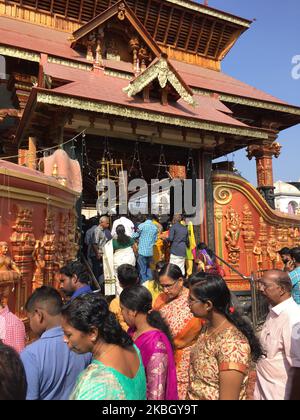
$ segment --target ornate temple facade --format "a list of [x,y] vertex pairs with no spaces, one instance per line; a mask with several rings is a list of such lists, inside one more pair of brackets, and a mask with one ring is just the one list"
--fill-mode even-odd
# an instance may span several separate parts
[[[300,123],[300,109],[231,77],[221,71],[221,63],[240,36],[251,26],[251,21],[187,0],[12,0],[0,0],[0,53],[5,59],[5,75],[0,82],[0,133],[2,158],[14,156],[10,161],[28,167],[36,173],[39,153],[52,147],[61,145],[70,157],[77,157],[81,164],[84,206],[91,207],[97,202],[96,180],[109,171],[104,162],[112,157],[115,165],[120,165],[132,175],[153,180],[162,168],[172,177],[196,177],[204,180],[204,221],[197,233],[197,237],[208,244],[226,261],[245,275],[253,271],[279,266],[276,253],[279,247],[299,245],[299,216],[284,215],[275,210],[272,159],[279,156],[281,147],[276,140],[280,131]],[[43,271],[46,279],[52,277],[55,248],[63,235],[64,217],[70,219],[78,193],[67,184],[58,183],[60,191],[74,195],[68,202],[68,211],[42,217],[44,233],[34,234],[34,239],[43,243],[43,252],[49,256]],[[228,170],[213,171],[212,160],[246,147],[249,159],[256,158],[258,189]],[[227,280],[233,289],[246,289],[247,285],[229,268],[225,267]],[[39,245],[32,238],[30,252],[39,254]],[[60,166],[53,170],[52,182],[58,182]],[[61,241],[61,259],[66,260],[66,245]],[[9,240],[11,254],[19,252]],[[80,133],[85,133],[75,143],[71,140]],[[8,240],[13,228],[10,220],[10,231],[3,240]],[[32,209],[29,198],[25,208]],[[1,200],[9,199],[2,191]],[[30,263],[34,266],[36,260],[33,256]],[[36,266],[37,283],[40,274]]]

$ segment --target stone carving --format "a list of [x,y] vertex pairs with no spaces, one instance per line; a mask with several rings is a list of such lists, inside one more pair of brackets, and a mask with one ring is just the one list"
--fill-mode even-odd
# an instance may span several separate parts
[[235,265],[239,265],[240,255],[240,246],[238,245],[240,234],[242,223],[241,225],[240,217],[236,211],[230,206],[227,210],[226,215],[227,223],[227,227],[225,237],[225,242],[228,252],[228,259],[230,264]]

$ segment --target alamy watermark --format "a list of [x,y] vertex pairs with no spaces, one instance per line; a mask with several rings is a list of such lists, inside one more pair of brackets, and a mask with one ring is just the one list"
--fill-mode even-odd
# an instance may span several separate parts
[[5,57],[0,55],[0,81],[1,79],[5,80],[6,78],[6,61]]
[[128,178],[127,171],[124,171],[119,174],[119,178],[117,182],[105,178],[100,180],[97,184],[98,197],[97,204],[97,210],[99,214],[117,215],[136,215],[141,214],[146,215],[150,213],[162,216],[166,216],[170,215],[172,209],[172,214],[185,214],[188,222],[190,221],[195,225],[199,225],[203,223],[204,197],[204,179],[187,179],[183,180],[177,179],[166,179],[160,180],[156,179],[152,179],[149,185],[144,179],[139,178],[131,180],[128,184]]
[[295,80],[299,80],[300,78],[300,55],[294,55],[292,59],[292,64],[295,66],[293,66],[291,74],[293,79]]

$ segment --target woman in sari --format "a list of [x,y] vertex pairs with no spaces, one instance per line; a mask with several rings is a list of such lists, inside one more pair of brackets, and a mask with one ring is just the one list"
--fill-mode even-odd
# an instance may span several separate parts
[[225,274],[224,269],[218,264],[215,256],[212,251],[212,250],[209,249],[205,243],[199,243],[197,247],[197,251],[196,262],[198,267],[197,270],[199,272],[204,271],[202,272],[208,273],[214,275],[219,275],[224,278]]
[[197,273],[189,278],[190,288],[189,304],[194,316],[207,320],[206,324],[202,329],[196,345],[192,348],[189,378],[189,385],[187,398],[191,400],[246,400],[246,391],[251,363],[257,361],[262,355],[262,350],[258,339],[251,326],[231,305],[231,299],[230,292],[225,282],[220,276],[203,273]]
[[120,296],[122,314],[129,327],[128,333],[133,339],[141,353],[146,372],[147,382],[147,400],[178,400],[176,372],[175,362],[173,352],[171,335],[168,327],[158,312],[152,310],[152,297],[149,291],[143,286],[134,286],[129,288],[124,289]]
[[199,319],[195,318],[188,305],[188,297],[189,293],[188,289],[184,287],[184,281],[182,273],[179,267],[173,264],[166,264],[159,273],[159,283],[163,291],[154,302],[154,309],[159,310],[162,316],[168,325],[170,329],[173,339],[175,351],[175,358],[177,375],[179,399],[184,400],[186,396],[188,384],[188,373],[190,361],[190,354],[191,348],[197,340],[203,322]]
[[64,339],[71,351],[81,354],[90,352],[93,356],[92,362],[79,376],[74,389],[70,397],[71,400],[146,400],[146,380],[144,368],[139,350],[133,343],[132,339],[124,332],[113,314],[109,311],[107,302],[98,294],[86,294],[74,299],[62,312],[62,325],[64,332]]
[[[135,253],[137,249],[134,239],[128,237],[125,233],[125,227],[122,225],[118,225],[116,229],[117,238],[113,239],[112,243],[114,254],[113,258],[114,264],[114,268],[115,274],[117,279],[117,273],[118,267],[124,264],[128,264],[134,266],[136,265],[136,260]],[[118,281],[117,281],[116,288],[116,295],[120,295],[122,289]]]

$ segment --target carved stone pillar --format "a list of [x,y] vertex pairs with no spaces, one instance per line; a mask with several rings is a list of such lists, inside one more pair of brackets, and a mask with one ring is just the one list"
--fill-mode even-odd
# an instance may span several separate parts
[[258,190],[265,199],[271,208],[275,209],[274,192],[273,170],[272,163],[273,155],[277,158],[279,157],[281,148],[280,144],[276,142],[271,143],[249,145],[247,150],[249,161],[254,157],[256,158],[257,178]]

